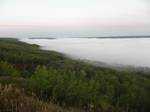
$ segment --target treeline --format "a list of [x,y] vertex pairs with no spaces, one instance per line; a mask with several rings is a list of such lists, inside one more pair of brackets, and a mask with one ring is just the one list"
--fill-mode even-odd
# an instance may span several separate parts
[[66,108],[71,107],[80,108],[87,112],[89,111],[94,112],[150,112],[150,78],[149,74],[142,72],[117,71],[109,68],[96,67],[85,63],[67,58],[63,55],[56,52],[50,51],[40,50],[39,47],[40,46],[28,44],[18,41],[14,39],[0,39],[0,81],[2,85],[8,84],[12,84],[19,88],[24,88],[25,94],[29,96],[34,94],[39,99],[45,102],[52,102]]

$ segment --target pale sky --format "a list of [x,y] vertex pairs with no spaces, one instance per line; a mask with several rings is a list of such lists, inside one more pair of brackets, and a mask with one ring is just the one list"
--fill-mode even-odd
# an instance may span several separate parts
[[0,0],[0,36],[45,36],[88,36],[121,35],[146,35],[150,34],[150,0]]

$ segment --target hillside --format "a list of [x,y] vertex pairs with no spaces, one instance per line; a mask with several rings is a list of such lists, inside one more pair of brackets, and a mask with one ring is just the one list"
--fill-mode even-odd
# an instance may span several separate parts
[[[21,42],[16,39],[12,39],[8,38],[7,39],[1,38],[0,41],[0,90],[0,111],[4,112],[3,111],[9,107],[13,108],[8,112],[25,112],[22,108],[28,108],[28,112],[32,111],[51,112],[64,111],[64,112],[68,111],[77,112],[81,111],[90,112],[149,112],[150,110],[150,73],[139,72],[133,71],[118,71],[110,68],[104,67],[98,67],[76,60],[71,59],[66,57],[62,54],[52,51],[41,50],[38,45],[34,45]],[[12,101],[18,101],[17,105],[19,104],[23,104],[22,106],[18,106],[19,110],[15,110],[17,106],[11,106],[17,104]],[[38,106],[40,109],[35,110]],[[24,104],[29,104],[29,106]],[[39,110],[42,108],[44,110]]]

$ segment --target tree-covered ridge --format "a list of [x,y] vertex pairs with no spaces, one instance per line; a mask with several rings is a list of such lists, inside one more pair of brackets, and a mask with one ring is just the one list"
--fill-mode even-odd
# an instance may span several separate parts
[[[150,112],[150,75],[146,74],[143,72],[117,71],[109,68],[97,67],[78,61],[67,58],[61,54],[51,51],[40,50],[39,47],[40,46],[28,44],[23,42],[19,42],[18,40],[14,39],[0,39],[0,82],[2,85],[11,84],[15,85],[18,88],[23,88],[27,96],[34,95],[39,99],[45,102],[52,102],[66,108],[70,107],[79,108],[87,112]],[[0,102],[1,105],[1,99]]]

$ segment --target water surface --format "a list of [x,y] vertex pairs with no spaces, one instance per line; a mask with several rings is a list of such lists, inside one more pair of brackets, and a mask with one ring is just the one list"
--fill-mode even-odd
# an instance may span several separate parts
[[21,40],[29,43],[36,44],[40,45],[43,49],[50,50],[54,50],[59,52],[64,53],[73,57],[83,59],[98,61],[107,63],[112,64],[131,65],[135,66],[150,67],[150,38],[137,38],[111,39],[99,39],[95,38],[91,39],[87,38],[59,38],[55,39],[21,39]]

